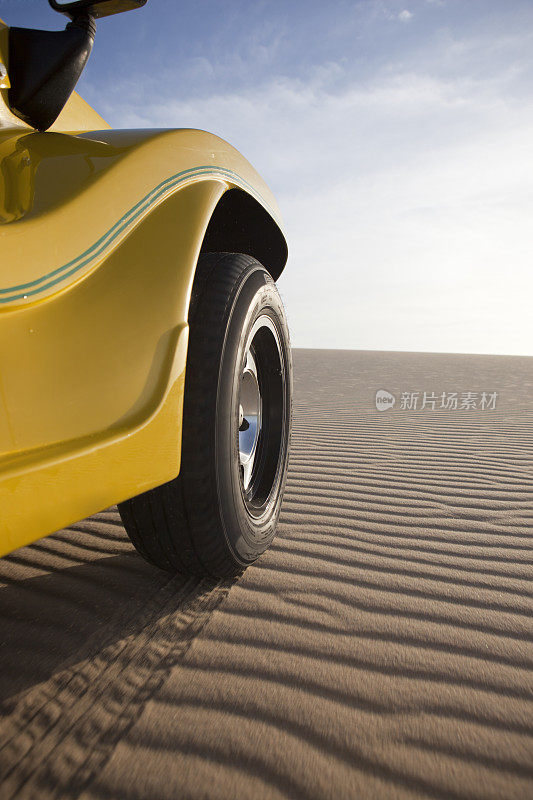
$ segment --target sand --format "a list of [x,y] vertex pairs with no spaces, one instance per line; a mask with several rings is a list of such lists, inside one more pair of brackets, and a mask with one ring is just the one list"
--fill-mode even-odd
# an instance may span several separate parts
[[[121,798],[149,800],[188,798],[533,798],[533,609],[532,594],[533,360],[525,358],[295,350],[295,420],[290,472],[278,538],[269,551],[237,583],[174,579],[144,564],[127,541],[115,508],[14,553],[0,563],[0,773],[0,798]],[[497,410],[457,411],[376,411],[373,398],[380,387],[391,391],[498,391]]]

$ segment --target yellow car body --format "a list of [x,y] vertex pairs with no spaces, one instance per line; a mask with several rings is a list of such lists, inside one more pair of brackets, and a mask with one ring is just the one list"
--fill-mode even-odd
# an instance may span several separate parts
[[0,22],[0,63],[7,66],[0,90],[0,555],[171,479],[179,473],[182,414],[187,350],[189,301],[198,257],[202,250],[247,252],[259,259],[276,279],[285,265],[287,250],[276,202],[260,176],[234,148],[214,135],[196,130],[113,130],[75,93],[47,133],[37,133],[11,114],[7,102],[9,79],[6,27]]

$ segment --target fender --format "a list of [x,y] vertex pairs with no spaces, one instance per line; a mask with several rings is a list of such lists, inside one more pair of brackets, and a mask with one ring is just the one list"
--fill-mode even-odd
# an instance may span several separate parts
[[240,250],[260,257],[276,278],[285,265],[287,250],[276,203],[267,186],[244,158],[222,139],[201,131],[116,131],[105,129],[75,135],[59,132],[33,133],[27,126],[9,123],[0,130],[0,187],[0,353],[0,555],[174,477],[179,473],[182,414],[188,330],[188,307],[198,254],[203,250]]

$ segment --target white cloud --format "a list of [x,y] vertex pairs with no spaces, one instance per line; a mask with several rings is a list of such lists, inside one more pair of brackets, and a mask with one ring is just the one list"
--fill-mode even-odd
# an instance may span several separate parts
[[413,13],[410,11],[406,9],[405,9],[398,13],[398,19],[401,21],[408,21],[413,17]]

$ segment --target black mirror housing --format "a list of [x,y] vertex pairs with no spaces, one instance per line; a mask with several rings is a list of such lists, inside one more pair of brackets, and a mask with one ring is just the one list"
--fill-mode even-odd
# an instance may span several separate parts
[[146,4],[147,0],[49,0],[50,6],[55,10],[68,15],[71,19],[64,31],[47,31],[27,29],[13,27],[9,29],[9,68],[11,87],[8,91],[8,101],[11,111],[30,126],[40,131],[45,131],[52,125],[68,100],[84,68],[92,49],[96,29],[95,18],[108,16],[125,11],[140,8]]
[[91,18],[87,16],[70,23],[64,31],[45,31],[11,27],[9,31],[9,60],[11,87],[8,92],[8,103],[14,114],[31,126],[41,131],[48,129],[58,116],[71,94],[89,57],[94,39],[95,25]]
[[49,0],[50,6],[56,11],[67,14],[72,18],[80,14],[89,14],[95,18],[99,18],[112,15],[126,11],[140,8],[146,4],[147,0]]

